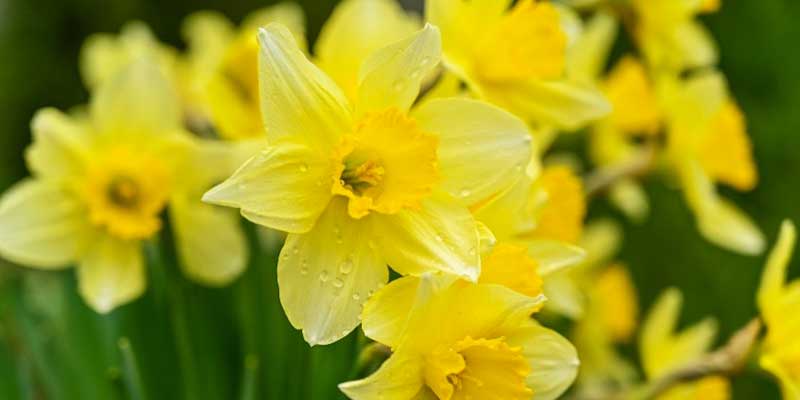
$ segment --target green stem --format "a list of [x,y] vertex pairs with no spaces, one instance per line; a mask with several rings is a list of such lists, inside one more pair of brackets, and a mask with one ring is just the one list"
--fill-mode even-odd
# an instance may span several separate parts
[[257,380],[259,365],[259,359],[257,355],[249,354],[245,356],[242,376],[240,400],[255,400],[257,397]]
[[146,400],[145,392],[137,361],[131,346],[130,340],[126,337],[121,337],[118,342],[118,347],[120,351],[122,360],[123,377],[129,398],[133,400]]

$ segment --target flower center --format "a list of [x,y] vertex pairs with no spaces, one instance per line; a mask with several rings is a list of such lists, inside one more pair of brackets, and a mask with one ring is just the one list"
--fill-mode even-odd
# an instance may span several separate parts
[[700,153],[702,165],[707,172],[717,180],[740,190],[750,190],[756,185],[757,181],[756,167],[753,161],[751,145],[746,130],[744,118],[738,107],[732,102],[728,102],[722,108],[712,122],[710,130],[701,144]]
[[467,337],[451,346],[440,346],[428,356],[424,373],[426,385],[433,391],[440,400],[482,399],[487,400],[521,400],[531,398],[533,392],[526,384],[526,378],[530,372],[530,366],[521,352],[521,348],[508,346],[504,338],[486,339],[474,339]]
[[549,3],[530,0],[522,0],[492,28],[476,46],[477,73],[486,80],[500,82],[533,78],[550,79],[560,77],[564,69],[567,38],[561,26],[558,11]]
[[348,197],[348,212],[354,218],[361,218],[373,211],[392,215],[404,208],[416,207],[422,199],[431,193],[433,187],[438,180],[437,157],[438,144],[435,137],[420,130],[416,123],[399,110],[394,108],[383,111],[367,114],[356,126],[353,133],[345,136],[333,154],[334,168],[332,193]]
[[162,161],[154,157],[127,148],[119,147],[106,151],[87,172],[86,179],[82,188],[82,192],[87,202],[90,220],[94,225],[104,229],[112,235],[124,240],[142,239],[150,236],[161,228],[161,221],[158,215],[165,206],[169,192],[169,177]]

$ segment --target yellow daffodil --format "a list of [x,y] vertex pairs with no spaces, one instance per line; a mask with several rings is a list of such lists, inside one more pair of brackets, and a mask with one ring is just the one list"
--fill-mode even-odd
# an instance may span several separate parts
[[[197,184],[208,186],[225,170],[223,165],[212,165],[219,170],[206,172],[207,176],[185,175],[182,171],[208,165],[197,160],[206,157],[199,151],[204,145],[192,142],[182,129],[179,104],[173,89],[154,63],[143,59],[134,62],[102,84],[94,93],[87,117],[71,117],[53,109],[45,109],[37,113],[33,121],[34,142],[26,154],[28,164],[34,176],[14,186],[0,201],[0,254],[18,263],[46,269],[57,269],[76,263],[81,296],[98,312],[106,312],[139,296],[146,287],[145,268],[140,248],[142,241],[151,237],[163,227],[160,215],[168,204],[173,213],[178,246],[185,272],[190,276],[211,283],[228,282],[245,266],[246,249],[234,215],[215,210],[199,201],[199,193],[189,197],[190,187],[199,192]],[[225,248],[216,247],[225,242]]]
[[565,74],[567,39],[558,9],[549,2],[529,0],[521,1],[512,6],[510,1],[501,0],[489,1],[431,0],[426,3],[426,19],[442,29],[444,65],[463,80],[475,95],[507,109],[530,123],[573,130],[609,112],[608,104],[599,91],[589,86],[567,80]]
[[696,15],[717,11],[720,7],[721,0],[633,0],[632,4],[637,17],[634,34],[640,48],[651,65],[660,69],[665,68],[675,70],[680,70],[710,66],[716,63],[718,57],[715,43],[706,29],[695,19]]
[[243,216],[261,225],[289,232],[277,269],[281,300],[289,320],[311,344],[330,343],[344,336],[357,325],[362,303],[388,279],[387,263],[403,275],[438,270],[476,280],[479,274],[479,230],[467,207],[503,192],[519,178],[530,159],[530,137],[524,123],[501,109],[474,100],[454,99],[432,101],[410,111],[423,79],[440,62],[439,30],[429,25],[412,36],[376,51],[362,64],[357,98],[353,106],[330,78],[308,60],[285,27],[273,23],[259,32],[260,54],[261,106],[270,146],[244,164],[233,176],[204,195],[205,201],[240,208]]
[[146,24],[137,21],[126,24],[118,35],[102,33],[90,36],[83,44],[80,54],[80,71],[87,87],[93,91],[97,89],[108,80],[116,76],[133,62],[144,57],[151,59],[155,62],[163,75],[174,82],[178,82],[178,55],[176,50],[159,42]]
[[556,333],[539,325],[529,315],[541,306],[542,296],[531,297],[497,284],[475,284],[461,280],[451,283],[429,276],[419,277],[406,277],[393,281],[368,302],[364,311],[364,327],[366,335],[392,348],[394,353],[375,373],[364,379],[341,384],[340,389],[351,399],[381,399],[390,400],[421,399],[504,399],[555,399],[574,381],[579,364],[574,348],[568,341]]
[[509,190],[490,200],[473,208],[476,218],[488,227],[498,241],[524,246],[529,249],[529,254],[540,264],[542,269],[548,273],[579,261],[583,258],[583,251],[575,245],[580,236],[585,212],[585,203],[581,180],[567,168],[562,166],[552,166],[544,169],[537,179],[526,174]]
[[397,41],[410,36],[422,27],[420,18],[403,10],[399,3],[394,0],[345,0],[337,5],[330,17],[322,28],[314,49],[316,65],[333,79],[351,101],[357,101],[359,82],[359,70],[363,62],[375,51]]
[[198,112],[207,117],[220,136],[227,139],[263,137],[259,100],[258,77],[258,43],[256,37],[258,27],[274,22],[282,23],[290,30],[299,44],[305,48],[304,29],[304,13],[296,3],[281,3],[257,11],[249,15],[238,29],[220,13],[205,11],[199,12],[187,17],[183,27],[183,34],[189,48],[184,72],[189,78],[188,85],[193,94]]
[[667,155],[668,161],[678,174],[688,203],[697,218],[700,231],[709,240],[723,247],[746,254],[756,254],[762,252],[764,245],[763,235],[751,220],[733,205],[719,196],[715,186],[720,183],[742,191],[753,189],[758,181],[756,166],[752,156],[752,146],[748,137],[744,117],[736,104],[729,96],[724,79],[720,73],[710,71],[696,74],[685,80],[674,78],[662,78],[660,92],[668,121],[668,134]]
[[[652,381],[683,367],[703,357],[713,344],[717,330],[716,320],[708,318],[680,332],[675,332],[682,301],[682,293],[674,288],[669,288],[659,297],[643,322],[639,344],[639,348],[642,364],[647,378]],[[710,376],[694,382],[675,386],[658,398],[661,399],[719,399],[723,400],[730,398],[730,383],[726,378],[719,376]]]
[[767,334],[764,340],[759,361],[760,365],[776,377],[780,382],[784,400],[800,400],[800,348],[800,320],[796,311],[800,301],[800,287],[797,280],[787,283],[787,271],[796,242],[796,229],[791,221],[786,220],[782,224],[778,240],[767,261],[757,295],[757,303],[763,320],[767,328]]

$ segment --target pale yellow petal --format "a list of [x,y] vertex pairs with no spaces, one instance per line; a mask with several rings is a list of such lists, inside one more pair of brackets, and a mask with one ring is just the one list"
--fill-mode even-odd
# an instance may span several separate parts
[[259,30],[258,37],[260,47],[259,60],[259,79],[262,117],[266,128],[268,137],[273,140],[285,136],[292,136],[306,141],[321,148],[329,148],[338,142],[339,137],[351,128],[351,111],[345,96],[332,80],[309,61],[297,45],[291,33],[282,25],[275,23]]
[[548,81],[532,80],[527,82],[508,84],[491,84],[482,86],[481,90],[486,99],[501,106],[528,121],[540,124],[551,125],[567,130],[576,130],[593,121],[603,117],[611,111],[611,106],[599,90],[589,85],[560,81]]
[[618,23],[614,17],[602,11],[598,11],[586,22],[580,35],[576,42],[567,48],[566,70],[569,77],[583,82],[594,82],[599,78],[607,64],[609,53],[618,33]]
[[425,390],[423,373],[425,364],[423,357],[400,354],[394,354],[388,360],[384,362],[378,370],[364,379],[342,383],[338,388],[349,398],[355,400],[372,400],[376,399],[389,400],[429,399],[431,397],[414,397],[420,396],[420,392]]
[[637,223],[643,222],[649,213],[649,202],[646,193],[641,185],[637,182],[631,179],[626,179],[618,182],[611,186],[609,193],[609,200],[630,219]]
[[414,306],[420,279],[412,276],[408,276],[393,281],[379,291],[365,303],[362,315],[362,327],[366,336],[382,344],[395,348],[399,345],[409,316]]
[[177,131],[181,125],[181,113],[177,94],[174,88],[152,60],[143,58],[130,64],[112,78],[102,84],[93,98],[90,107],[91,120],[97,132],[107,135],[133,134],[140,135],[169,133]]
[[229,45],[234,38],[234,26],[223,14],[213,11],[200,11],[187,16],[183,23],[181,31],[184,39],[187,43],[189,51],[187,56],[196,79],[206,79],[214,73],[224,58]]
[[140,21],[134,21],[124,25],[118,36],[104,33],[92,35],[85,40],[80,51],[79,57],[80,71],[83,79],[89,89],[94,90],[115,76],[129,64],[140,58],[149,58],[153,60],[160,61],[162,49],[160,44],[148,26]]
[[9,260],[23,265],[46,269],[63,268],[76,261],[86,240],[89,229],[88,217],[79,199],[65,189],[60,183],[41,180],[25,180],[12,187],[0,199],[0,255]]
[[88,156],[89,136],[85,124],[55,109],[47,108],[38,111],[31,122],[31,128],[33,135],[33,143],[26,151],[26,160],[31,172],[40,177],[51,179],[58,179],[76,175],[82,171]]
[[669,288],[662,293],[648,312],[642,323],[639,341],[639,351],[641,355],[643,367],[649,377],[653,377],[662,371],[661,361],[658,356],[660,351],[669,341],[678,321],[681,306],[683,299],[681,292],[675,288]]
[[791,220],[784,220],[781,226],[779,235],[777,241],[768,257],[757,293],[757,303],[763,314],[781,295],[783,288],[786,283],[787,269],[793,253],[796,241],[796,229]]
[[507,190],[523,176],[524,170],[531,158],[531,136],[524,122],[506,111],[486,103],[475,100],[450,98],[431,100],[414,111],[413,116],[419,123],[423,130],[434,133],[439,139],[438,157],[439,167],[442,177],[442,188],[466,206],[472,206]]
[[371,246],[367,238],[373,235],[368,220],[352,220],[347,213],[345,199],[336,199],[321,216],[312,230],[303,234],[289,234],[279,257],[278,280],[281,302],[289,320],[295,328],[302,329],[305,340],[312,345],[332,343],[344,337],[358,325],[363,303],[380,287],[388,281],[388,269],[378,249]]
[[215,204],[239,208],[245,217],[261,225],[280,230],[297,233],[310,230],[317,218],[328,204],[331,198],[332,173],[330,161],[317,151],[303,145],[284,140],[264,150],[250,159],[229,178],[206,193],[203,197],[203,201]]
[[334,79],[353,102],[357,96],[359,71],[363,62],[374,52],[390,44],[410,36],[422,26],[418,16],[408,13],[394,0],[347,0],[338,4],[321,30],[315,46],[316,61],[320,68]]
[[567,267],[575,265],[585,260],[586,256],[586,252],[580,247],[564,242],[552,240],[531,240],[526,242],[529,256],[538,262],[538,272],[543,276],[547,276],[563,269]]
[[359,84],[357,104],[357,109],[359,113],[382,110],[391,107],[395,107],[405,111],[409,109],[419,94],[421,85],[438,64],[441,56],[441,40],[438,28],[428,24],[424,28],[407,38],[377,50],[364,61],[359,72]]
[[170,215],[181,266],[185,275],[199,283],[214,286],[226,285],[238,277],[247,265],[249,251],[246,238],[241,229],[241,224],[238,214],[233,210],[202,203],[199,197],[191,197],[179,195],[173,198],[170,204]]
[[428,271],[442,271],[476,281],[480,271],[479,235],[476,223],[469,211],[454,200],[445,195],[436,195],[423,201],[418,209],[407,209],[393,215],[374,215],[375,231],[374,241],[391,267],[402,274],[419,275]]
[[554,331],[543,327],[531,319],[525,322],[521,327],[511,332],[507,337],[507,343],[511,346],[521,346],[523,354],[530,364],[530,373],[526,380],[526,384],[534,393],[532,399],[539,400],[549,400],[556,399],[569,388],[576,378],[580,364],[576,350],[569,341]]
[[100,233],[92,242],[86,253],[82,258],[78,267],[78,278],[79,292],[86,302],[96,311],[100,313],[108,313],[116,307],[134,300],[144,292],[146,285],[145,266],[140,243],[136,241],[122,241]]
[[567,273],[562,272],[548,275],[544,282],[543,290],[547,300],[545,305],[545,309],[567,317],[574,320],[581,319],[584,315],[587,299],[583,289],[579,287],[575,279]]
[[295,38],[298,42],[304,38],[305,28],[305,15],[301,6],[295,2],[284,1],[255,11],[248,15],[242,23],[243,30],[254,30],[274,22],[279,23],[287,27],[289,31],[293,33]]

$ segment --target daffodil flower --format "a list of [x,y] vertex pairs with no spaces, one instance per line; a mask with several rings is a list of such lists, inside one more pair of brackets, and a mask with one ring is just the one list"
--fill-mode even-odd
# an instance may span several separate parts
[[368,302],[364,311],[364,329],[367,336],[392,348],[393,353],[375,373],[361,380],[343,383],[339,387],[347,396],[355,400],[379,398],[389,400],[422,399],[554,399],[564,392],[576,376],[579,363],[573,346],[558,334],[541,326],[529,316],[542,305],[543,296],[531,297],[498,284],[476,284],[460,280],[452,282],[432,276],[419,277],[404,277],[393,281]]
[[[87,117],[71,117],[53,109],[40,110],[33,119],[34,142],[27,152],[27,162],[34,176],[14,186],[0,199],[0,255],[18,263],[44,269],[57,269],[76,263],[80,294],[93,309],[105,313],[140,296],[146,287],[145,269],[141,247],[142,241],[153,237],[162,227],[161,212],[169,205],[175,219],[178,245],[186,274],[204,281],[218,283],[230,281],[245,266],[246,250],[236,216],[200,203],[199,196],[191,198],[183,188],[194,187],[196,181],[208,186],[211,182],[202,177],[181,172],[197,168],[196,157],[205,158],[181,128],[180,108],[173,88],[160,72],[155,63],[143,58],[122,69],[117,75],[106,80],[94,93]],[[226,248],[213,247],[225,242]]]
[[[704,356],[713,344],[717,331],[716,321],[712,318],[708,318],[680,332],[676,332],[676,327],[682,302],[682,294],[678,289],[669,288],[655,302],[642,324],[639,346],[642,364],[646,377],[652,381],[689,364]],[[661,399],[730,399],[730,382],[723,376],[712,375],[694,382],[675,386],[658,398]]]
[[657,69],[669,69],[677,71],[714,65],[717,61],[718,56],[715,43],[706,29],[695,17],[700,14],[714,12],[720,8],[721,0],[632,0],[632,5],[637,17],[634,35],[648,62]]
[[433,101],[409,111],[418,94],[421,81],[440,60],[439,30],[429,25],[412,36],[377,51],[362,64],[357,100],[353,106],[332,80],[306,58],[285,27],[273,24],[259,31],[260,53],[261,105],[270,146],[244,164],[233,176],[204,195],[205,201],[240,208],[243,216],[261,225],[289,232],[280,256],[278,274],[281,301],[289,319],[310,344],[330,343],[344,336],[356,326],[362,303],[389,279],[386,264],[402,274],[419,274],[433,269],[476,280],[480,272],[478,229],[467,207],[508,188],[519,178],[530,158],[530,138],[524,123],[501,109],[473,100],[458,99]]
[[234,27],[226,17],[217,12],[203,11],[192,14],[184,22],[183,35],[188,45],[188,53],[183,67],[184,78],[194,104],[193,111],[208,118],[218,134],[224,139],[244,139],[264,136],[259,105],[258,72],[258,43],[256,37],[258,27],[274,22],[286,25],[299,43],[305,47],[305,27],[303,10],[295,3],[280,3],[254,12],[247,16],[239,28]]
[[736,103],[729,96],[723,76],[719,72],[709,71],[694,75],[686,80],[669,77],[662,77],[659,84],[661,101],[665,110],[668,126],[667,161],[678,174],[688,203],[697,218],[700,231],[707,239],[720,246],[746,254],[758,254],[763,250],[764,242],[762,233],[748,217],[729,202],[720,197],[716,190],[716,183],[724,184],[744,192],[755,187],[758,177],[744,118]]
[[444,60],[445,66],[463,80],[476,96],[503,107],[530,123],[572,130],[606,114],[609,110],[608,104],[596,88],[566,79],[564,74],[567,44],[567,37],[557,8],[548,2],[528,0],[518,2],[509,9],[511,2],[503,0],[483,1],[443,0],[426,1],[426,19],[442,29]]
[[780,383],[784,399],[793,400],[800,399],[800,342],[798,338],[800,323],[796,310],[800,301],[800,288],[796,280],[787,283],[787,271],[796,242],[796,229],[791,221],[786,220],[782,224],[777,242],[768,258],[757,294],[757,304],[767,329],[759,360],[760,365],[776,377]]

